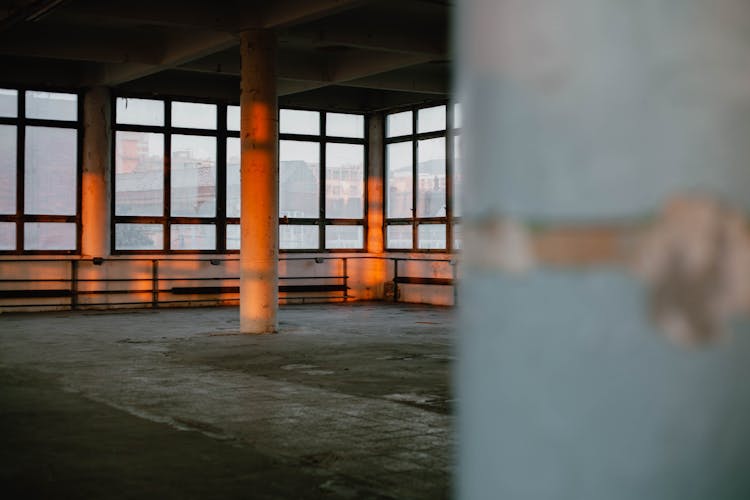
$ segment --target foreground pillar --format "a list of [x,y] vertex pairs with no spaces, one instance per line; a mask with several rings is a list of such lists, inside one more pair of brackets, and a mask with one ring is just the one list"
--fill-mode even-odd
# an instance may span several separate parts
[[750,3],[736,0],[663,0],[655,3],[608,0],[469,0],[458,3],[458,97],[465,109],[465,238],[457,378],[459,450],[458,499],[583,500],[750,498],[750,476],[746,473],[750,448],[750,324],[747,320],[750,302],[750,146]]
[[250,30],[240,33],[241,70],[241,223],[240,278],[240,329],[242,333],[272,333],[277,331],[278,291],[278,182],[277,153],[278,122],[275,65],[275,36],[272,32],[263,30]]
[[110,210],[108,185],[110,177],[110,168],[111,106],[109,89],[105,87],[97,87],[87,91],[84,98],[83,164],[83,172],[81,182],[81,218],[82,222],[81,241],[81,254],[85,257],[104,257],[110,255]]

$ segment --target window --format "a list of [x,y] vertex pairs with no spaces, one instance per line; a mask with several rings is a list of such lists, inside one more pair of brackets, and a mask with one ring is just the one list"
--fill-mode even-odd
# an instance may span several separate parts
[[437,105],[407,110],[386,115],[385,165],[386,247],[393,250],[446,251],[459,249],[461,245],[458,226],[460,211],[457,193],[461,181],[459,155],[459,131],[456,127],[460,118],[460,106]]
[[[119,97],[115,99],[114,154],[114,249],[123,252],[152,251],[221,252],[238,250],[240,245],[240,106],[166,99],[146,99]],[[358,250],[364,247],[365,177],[365,121],[362,115],[283,109],[280,113],[279,174],[280,249],[285,250]]]
[[[80,100],[78,94],[15,89],[0,89],[0,253],[76,253],[79,239],[80,120]],[[54,183],[54,189],[49,189],[50,183]]]
[[226,139],[226,127],[219,122],[219,112],[227,109],[216,104],[168,100],[117,97],[115,101],[114,176],[114,247],[116,251],[222,251],[224,247],[220,234],[225,234],[224,221],[219,209],[221,200],[225,198],[226,189],[219,189],[219,144]]
[[280,250],[361,250],[364,246],[365,189],[366,162],[365,120],[363,115],[287,109],[281,109],[280,114],[279,174]]

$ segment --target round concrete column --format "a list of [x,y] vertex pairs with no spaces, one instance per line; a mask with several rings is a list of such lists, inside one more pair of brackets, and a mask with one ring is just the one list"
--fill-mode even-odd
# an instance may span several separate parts
[[278,291],[278,167],[277,163],[278,131],[278,112],[276,86],[275,36],[273,32],[264,30],[250,30],[240,33],[241,68],[241,236],[240,265],[240,328],[243,333],[272,333],[277,331]]
[[608,0],[469,0],[458,3],[458,100],[464,104],[465,235],[457,385],[459,442],[458,498],[584,500],[750,498],[750,478],[746,473],[750,443],[750,392],[750,329],[747,322],[750,257],[747,218],[750,200],[750,3],[737,0],[663,0],[656,2]]
[[87,91],[84,98],[83,162],[83,173],[81,183],[81,217],[82,221],[81,254],[86,257],[101,257],[110,255],[110,214],[109,195],[111,118],[109,89],[105,87],[97,87]]

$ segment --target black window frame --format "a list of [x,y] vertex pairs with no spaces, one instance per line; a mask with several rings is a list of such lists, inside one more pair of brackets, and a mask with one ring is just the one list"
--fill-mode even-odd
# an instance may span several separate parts
[[[305,134],[279,133],[279,141],[288,140],[306,142],[317,142],[319,149],[319,214],[317,218],[302,218],[280,217],[280,225],[318,226],[318,247],[302,249],[278,249],[284,253],[363,253],[367,251],[367,229],[368,196],[367,181],[369,174],[369,120],[367,114],[333,110],[326,110],[289,106],[279,107],[279,124],[281,123],[280,116],[282,110],[310,111],[319,113],[319,134]],[[361,219],[341,218],[328,218],[326,212],[326,146],[328,144],[354,144],[363,146],[363,210]],[[340,137],[327,135],[327,128],[326,117],[328,113],[363,116],[363,138]],[[326,226],[361,226],[363,231],[362,248],[326,248]]]
[[[0,125],[16,126],[16,214],[0,214],[0,222],[15,222],[15,234],[16,248],[12,250],[0,250],[0,255],[79,255],[81,250],[81,224],[83,144],[84,129],[83,125],[84,99],[82,91],[70,88],[16,85],[0,83],[0,88],[17,91],[17,110],[16,117],[0,117]],[[57,215],[25,214],[25,146],[26,128],[31,126],[40,127],[72,129],[76,131],[76,203],[75,215]],[[75,249],[63,250],[46,249],[32,250],[24,250],[25,238],[25,224],[34,222],[63,223],[75,223]],[[42,92],[72,94],[76,96],[76,120],[63,120],[30,118],[26,117],[26,92]]]
[[[385,252],[423,253],[457,253],[461,248],[456,248],[454,237],[454,228],[461,223],[461,217],[453,215],[454,189],[454,138],[460,136],[462,129],[454,127],[456,103],[445,100],[438,100],[418,105],[395,108],[383,112],[383,148],[382,152],[383,164],[383,235]],[[443,137],[445,144],[445,185],[446,195],[445,216],[437,217],[417,217],[418,199],[418,141]],[[412,144],[412,208],[410,217],[388,217],[388,145],[407,142]],[[446,248],[419,248],[419,240],[418,233],[420,224],[444,224],[446,229]],[[446,111],[446,125],[444,129],[427,132],[418,132],[418,112],[423,109],[432,108],[445,105]],[[412,128],[411,133],[388,138],[388,115],[411,111]],[[410,248],[394,248],[389,246],[388,233],[388,226],[411,226],[412,244]]]

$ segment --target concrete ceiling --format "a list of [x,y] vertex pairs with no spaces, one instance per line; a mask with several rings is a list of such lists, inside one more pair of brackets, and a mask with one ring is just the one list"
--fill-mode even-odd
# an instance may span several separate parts
[[278,87],[281,104],[355,111],[367,111],[446,98],[449,92],[451,64],[447,34],[451,8],[446,0],[21,0],[0,0],[0,62],[2,83],[81,88],[102,85],[140,94],[191,96],[236,101],[239,93],[239,32],[244,29],[263,28],[274,29],[278,36]]

